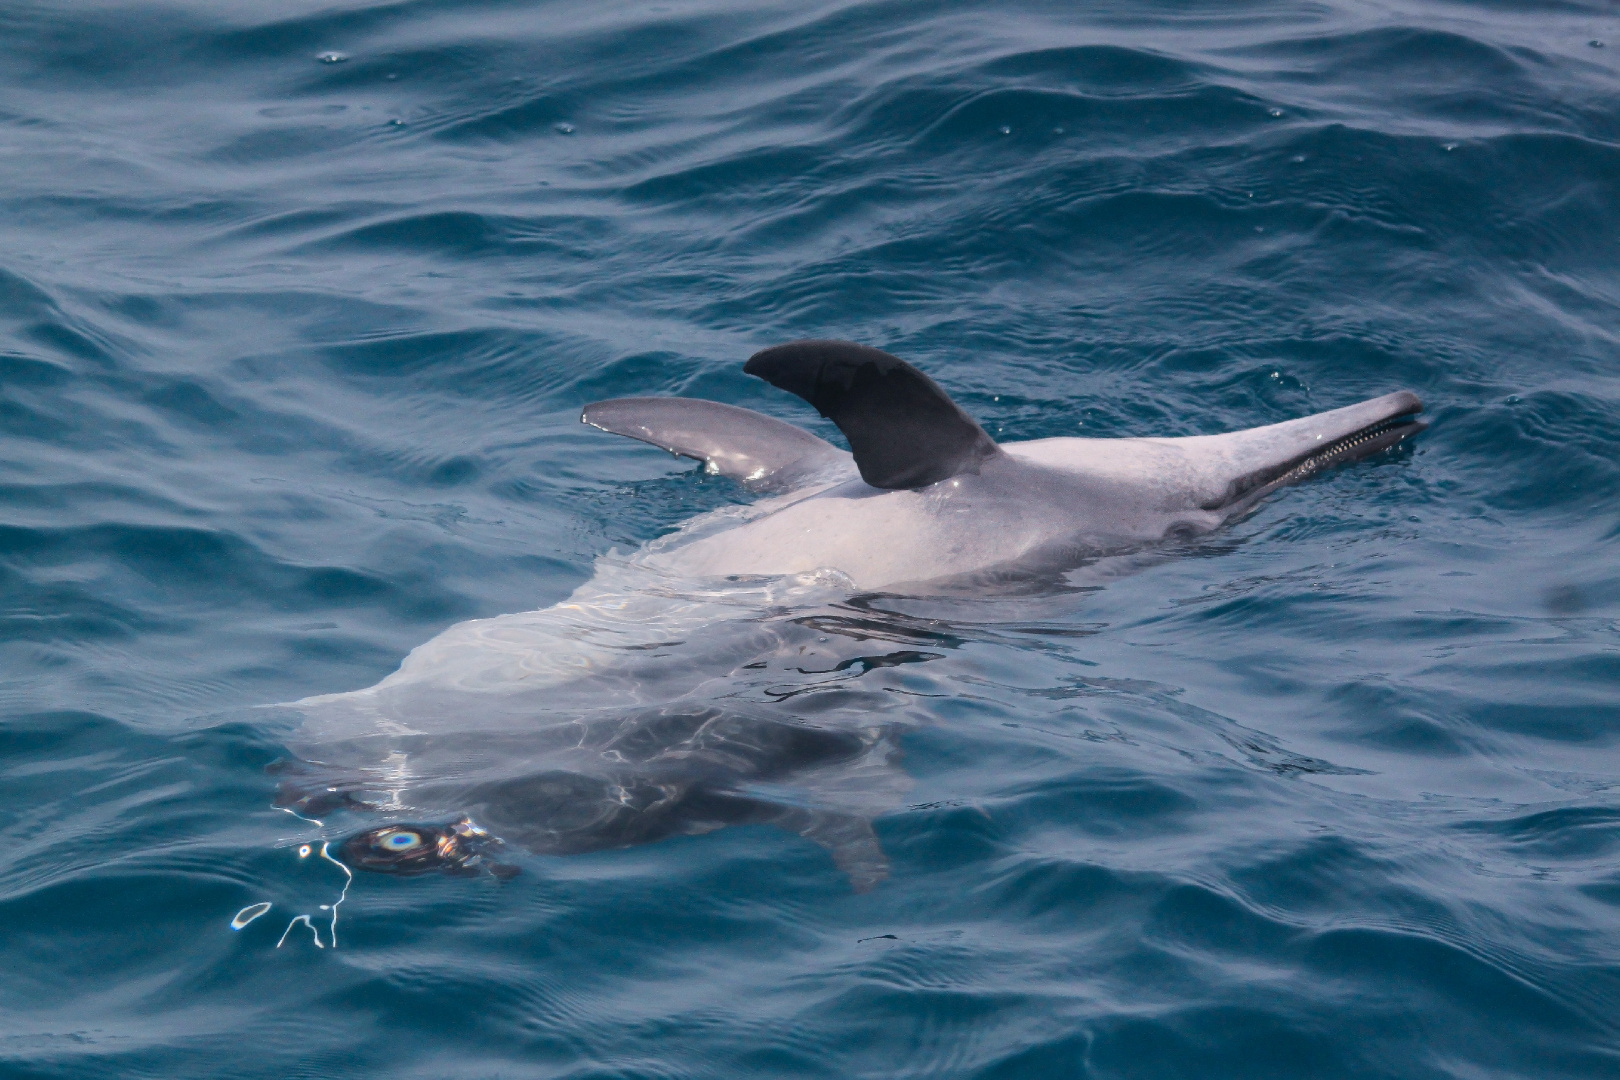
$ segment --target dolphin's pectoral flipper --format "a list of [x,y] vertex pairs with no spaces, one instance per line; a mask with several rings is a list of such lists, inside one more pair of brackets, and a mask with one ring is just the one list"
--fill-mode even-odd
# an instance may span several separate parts
[[807,811],[805,827],[798,830],[801,835],[828,849],[832,855],[835,865],[847,875],[855,892],[862,893],[869,891],[886,878],[890,871],[890,862],[879,841],[869,820],[863,817],[820,811]]
[[867,817],[816,807],[789,805],[735,790],[697,788],[688,793],[681,806],[682,832],[691,836],[729,825],[768,824],[804,837],[829,850],[836,866],[848,876],[855,892],[867,892],[889,876],[890,864]]
[[791,424],[748,409],[710,401],[681,398],[639,397],[607,400],[586,406],[580,419],[585,424],[655,445],[673,454],[702,461],[710,471],[741,481],[755,490],[784,490],[848,463],[849,456],[831,444]]
[[788,807],[780,810],[772,819],[773,824],[811,840],[829,851],[836,866],[848,876],[855,893],[868,892],[886,878],[890,871],[890,861],[882,848],[869,819],[861,816],[822,809]]
[[933,484],[964,472],[977,472],[982,461],[1001,453],[992,439],[926,375],[902,360],[879,350],[843,341],[799,341],[763,350],[749,359],[744,370],[804,399],[837,425],[849,441],[863,481],[881,489],[913,489]]
[[377,778],[361,771],[338,769],[295,758],[283,758],[266,767],[266,772],[278,777],[278,787],[273,806],[310,820],[315,820],[335,811],[349,809],[373,809],[372,805],[355,795],[377,787]]

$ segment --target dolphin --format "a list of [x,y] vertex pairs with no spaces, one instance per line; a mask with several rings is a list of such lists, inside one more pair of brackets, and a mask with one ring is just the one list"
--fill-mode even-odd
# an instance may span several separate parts
[[764,496],[751,505],[707,513],[629,556],[603,556],[592,579],[552,608],[460,623],[410,653],[396,671],[371,688],[291,702],[301,722],[288,744],[298,758],[280,764],[280,806],[306,818],[357,810],[394,819],[351,836],[338,848],[355,868],[400,874],[516,872],[494,858],[506,843],[557,856],[613,849],[740,824],[773,824],[824,846],[858,891],[879,883],[889,868],[870,821],[900,804],[910,782],[898,765],[900,735],[930,721],[909,695],[884,692],[897,668],[943,657],[922,647],[869,655],[871,640],[956,647],[946,633],[903,625],[858,605],[859,594],[971,590],[1205,534],[1242,515],[1279,488],[1391,447],[1421,430],[1419,398],[1404,391],[1287,422],[1221,435],[1174,438],[1058,438],[998,444],[919,369],[885,352],[844,341],[798,341],[755,353],[744,370],[800,397],[839,428],[852,448],[846,452],[790,423],[720,402],[664,397],[619,398],[585,406],[582,422],[690,458]]
[[755,353],[743,370],[798,396],[835,423],[851,445],[849,454],[783,421],[729,405],[678,398],[622,398],[586,406],[582,422],[703,461],[707,469],[776,495],[744,524],[657,551],[648,564],[687,578],[799,574],[832,568],[846,577],[854,590],[867,591],[946,581],[970,583],[1009,570],[1072,567],[1085,559],[1203,535],[1245,514],[1276,489],[1394,446],[1426,426],[1412,418],[1424,407],[1415,394],[1403,391],[1282,423],[1219,435],[1170,438],[1055,438],[998,444],[932,380],[907,362],[876,349],[842,341],[797,341]]
[[[897,800],[872,801],[904,775],[891,768],[893,725],[870,721],[857,725],[811,724],[781,708],[678,700],[655,708],[527,717],[528,723],[496,731],[474,717],[453,734],[364,732],[314,748],[320,760],[282,761],[273,770],[283,779],[277,805],[306,817],[340,810],[444,813],[456,820],[450,825],[391,822],[348,837],[338,849],[346,864],[357,869],[411,876],[435,871],[455,876],[515,876],[518,868],[495,860],[509,842],[541,855],[568,855],[615,849],[742,824],[772,824],[825,846],[859,892],[870,888],[888,874],[888,862],[871,827],[871,818]],[[402,784],[399,769],[408,761],[411,773]],[[408,804],[390,800],[406,789]]]

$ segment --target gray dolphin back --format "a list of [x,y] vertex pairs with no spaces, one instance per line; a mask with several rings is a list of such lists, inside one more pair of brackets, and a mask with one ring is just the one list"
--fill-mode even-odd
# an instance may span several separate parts
[[879,489],[916,489],[965,473],[977,473],[982,462],[1001,453],[992,438],[931,379],[907,362],[879,350],[844,341],[805,340],[774,347],[755,353],[743,370],[801,397],[827,418],[834,421],[848,440],[863,481]]
[[831,444],[791,424],[748,409],[705,400],[667,397],[631,397],[603,401],[586,406],[580,418],[586,425],[655,445],[673,454],[702,461],[710,471],[737,480],[754,490],[783,491],[849,464],[850,456]]

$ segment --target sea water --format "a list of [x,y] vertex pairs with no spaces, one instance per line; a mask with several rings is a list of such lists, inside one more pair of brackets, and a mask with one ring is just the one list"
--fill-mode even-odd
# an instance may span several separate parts
[[[1620,35],[1612,4],[1591,3],[597,3],[138,0],[9,4],[0,17],[0,1074],[21,1077],[1615,1077],[1620,1067]],[[628,689],[768,699],[810,724],[897,717],[893,786],[874,824],[891,873],[859,894],[820,845],[763,825],[566,858],[517,854],[515,879],[352,875],[327,845],[366,814],[319,826],[273,806],[297,722],[263,705],[369,687],[458,622],[549,608],[615,560],[700,513],[750,501],[731,481],[579,424],[581,406],[612,395],[686,395],[751,407],[838,439],[806,405],[741,373],[753,350],[801,337],[840,337],[888,349],[928,371],[997,438],[1206,434],[1274,422],[1407,388],[1424,397],[1433,427],[1405,447],[1277,494],[1246,520],[1193,546],[1041,593],[822,599],[751,667],[699,633]]]

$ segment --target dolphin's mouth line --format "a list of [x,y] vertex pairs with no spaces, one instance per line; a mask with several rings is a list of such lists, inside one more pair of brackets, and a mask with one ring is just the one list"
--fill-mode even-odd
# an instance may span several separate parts
[[1279,466],[1253,473],[1234,484],[1228,495],[1217,504],[1207,505],[1202,509],[1238,512],[1279,488],[1305,480],[1325,470],[1361,459],[1388,448],[1425,429],[1428,425],[1409,411],[1374,423]]
[[[1401,416],[1377,423],[1343,438],[1318,451],[1313,452],[1278,478],[1278,485],[1301,481],[1322,470],[1366,456],[1399,442],[1428,426],[1411,416]],[[1377,446],[1368,445],[1377,441]]]

